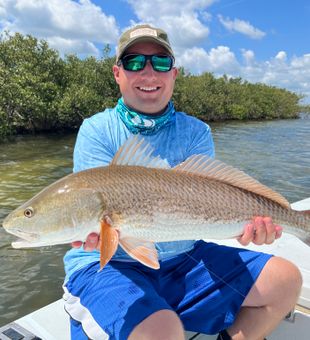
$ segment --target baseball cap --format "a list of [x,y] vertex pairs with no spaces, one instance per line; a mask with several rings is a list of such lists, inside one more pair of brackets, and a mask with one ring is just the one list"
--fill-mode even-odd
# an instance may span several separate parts
[[148,24],[140,24],[142,25],[137,25],[127,30],[120,36],[117,48],[116,57],[116,64],[122,56],[126,49],[132,45],[137,42],[154,42],[160,45],[165,48],[170,55],[174,57],[174,53],[170,44],[167,33],[163,29],[153,27]]

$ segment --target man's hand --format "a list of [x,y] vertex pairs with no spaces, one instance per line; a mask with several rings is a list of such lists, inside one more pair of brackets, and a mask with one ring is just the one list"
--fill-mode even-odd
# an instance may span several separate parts
[[270,244],[274,242],[274,240],[280,238],[282,234],[282,227],[278,225],[273,224],[271,217],[263,217],[260,216],[253,218],[252,223],[247,224],[244,230],[244,234],[237,239],[241,245],[245,246],[252,242],[257,245]]
[[[99,251],[100,239],[99,234],[95,233],[90,233],[87,237],[87,238],[84,244],[84,250],[87,251],[92,251],[96,249],[98,249]],[[83,244],[83,242],[79,241],[74,241],[76,242],[72,242],[72,247],[75,248],[80,248]]]

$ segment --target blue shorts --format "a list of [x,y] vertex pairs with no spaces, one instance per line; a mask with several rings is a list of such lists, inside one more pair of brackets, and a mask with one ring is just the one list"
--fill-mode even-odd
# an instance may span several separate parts
[[64,287],[65,308],[71,317],[71,338],[75,340],[94,339],[127,339],[134,327],[154,312],[165,309],[173,310],[178,314],[186,330],[210,334],[215,334],[231,325],[234,321],[246,296],[266,263],[272,255],[198,241],[190,252],[182,254],[167,260],[161,261],[159,270],[153,270],[137,262],[128,262],[110,261],[102,271],[98,271],[99,263],[95,262],[74,273]]

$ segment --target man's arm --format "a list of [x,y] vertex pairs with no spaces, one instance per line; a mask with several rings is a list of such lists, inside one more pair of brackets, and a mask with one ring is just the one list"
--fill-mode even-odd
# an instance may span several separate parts
[[74,149],[73,160],[73,172],[77,172],[91,168],[108,165],[111,161],[114,155],[113,151],[108,143],[109,139],[101,130],[99,126],[96,125],[96,121],[94,122],[90,119],[86,119],[81,126],[78,133]]

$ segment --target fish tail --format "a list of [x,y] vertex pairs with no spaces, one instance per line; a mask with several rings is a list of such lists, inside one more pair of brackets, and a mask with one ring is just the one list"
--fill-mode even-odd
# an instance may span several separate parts
[[304,213],[303,214],[310,217],[310,210],[304,210],[300,212]]
[[[301,211],[297,211],[300,216],[302,217],[303,221],[303,229],[305,232],[305,234],[301,237],[300,237],[304,243],[306,243],[309,247],[310,245],[310,210],[303,210]],[[306,237],[305,235],[306,233]]]
[[[305,215],[310,221],[310,210],[306,210],[302,211],[303,215]],[[305,242],[309,247],[310,245],[310,235],[306,238]]]
[[301,210],[303,211],[299,211],[299,212],[304,218],[308,226],[308,230],[310,231],[310,210]]

